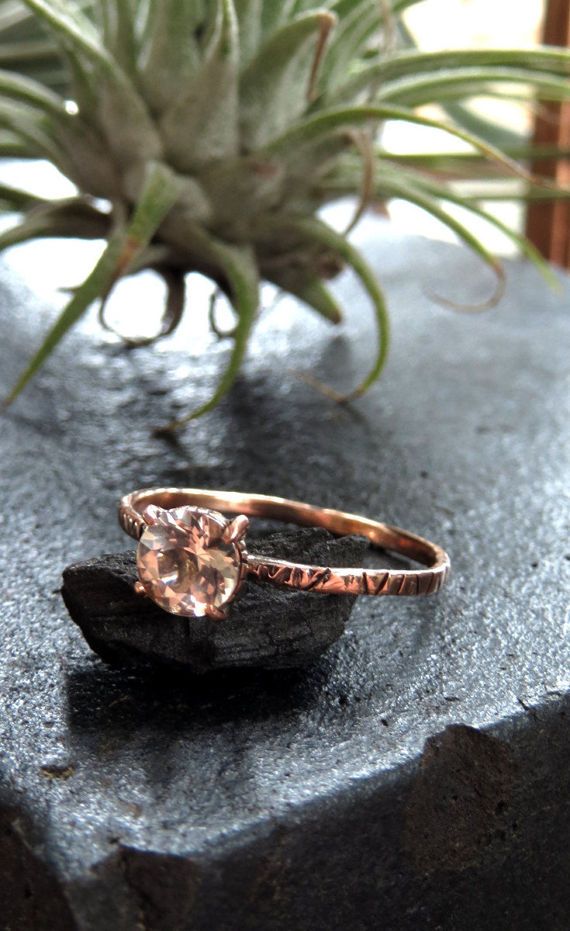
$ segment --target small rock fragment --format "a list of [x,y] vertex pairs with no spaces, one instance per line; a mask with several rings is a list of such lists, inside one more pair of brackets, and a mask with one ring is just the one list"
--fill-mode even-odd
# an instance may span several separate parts
[[[133,551],[105,556],[68,567],[64,572],[62,595],[72,618],[78,625],[91,648],[111,664],[166,664],[199,673],[231,667],[292,668],[306,665],[317,658],[343,634],[354,604],[354,597],[285,591],[270,584],[248,580],[231,607],[230,618],[221,623],[205,618],[180,617],[166,613],[150,600],[135,594],[133,587],[136,580],[135,555]],[[249,540],[251,550],[269,556],[323,565],[361,565],[368,545],[364,539],[351,536],[337,538],[320,527],[286,530]]]

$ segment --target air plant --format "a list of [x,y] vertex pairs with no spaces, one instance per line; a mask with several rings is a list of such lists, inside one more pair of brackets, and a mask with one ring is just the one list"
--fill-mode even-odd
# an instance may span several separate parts
[[[514,157],[533,153],[468,109],[473,97],[497,96],[558,101],[570,98],[570,52],[560,48],[423,52],[411,46],[401,15],[421,0],[329,0],[318,7],[306,0],[0,0],[0,158],[47,159],[75,185],[76,196],[50,201],[26,191],[0,185],[0,203],[4,211],[21,215],[17,223],[0,235],[0,249],[43,236],[106,240],[105,250],[86,280],[76,289],[7,399],[15,398],[67,332],[96,301],[102,312],[113,287],[121,278],[150,268],[165,280],[167,297],[159,338],[173,331],[183,315],[188,272],[205,274],[230,301],[236,316],[229,359],[213,396],[174,427],[213,408],[232,385],[243,360],[259,306],[260,283],[266,281],[296,296],[333,324],[341,320],[341,310],[325,282],[345,266],[353,268],[372,304],[376,321],[377,349],[373,367],[347,397],[359,397],[377,380],[385,362],[390,336],[384,296],[374,274],[346,235],[334,231],[319,217],[320,208],[346,194],[358,198],[357,219],[369,204],[402,197],[442,220],[501,278],[501,264],[450,207],[456,203],[502,229],[528,257],[541,261],[529,242],[485,211],[478,200],[457,188],[458,179],[495,176],[519,179],[521,196],[555,195]],[[383,145],[379,129],[392,120],[440,129],[470,146],[466,154],[397,156]],[[446,108],[442,117],[426,114],[427,103]]]

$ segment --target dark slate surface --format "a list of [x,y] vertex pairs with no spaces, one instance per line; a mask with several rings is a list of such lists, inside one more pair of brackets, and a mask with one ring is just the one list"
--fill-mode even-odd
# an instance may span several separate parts
[[[73,335],[2,423],[2,578],[0,759],[3,841],[0,850],[0,912],[5,928],[192,931],[196,929],[485,929],[566,929],[570,924],[570,780],[568,598],[568,380],[570,332],[568,279],[554,294],[522,263],[509,264],[509,289],[500,309],[477,316],[458,315],[429,301],[427,288],[468,303],[489,293],[477,261],[453,246],[397,237],[378,223],[363,228],[369,257],[387,285],[394,322],[394,347],[382,384],[351,410],[333,407],[294,375],[297,368],[352,385],[370,350],[368,310],[348,275],[337,284],[350,309],[347,328],[334,332],[288,301],[264,313],[245,370],[232,397],[170,445],[150,434],[149,427],[207,396],[227,349],[219,343],[197,364],[206,337],[183,335],[176,351],[118,353],[97,338]],[[385,518],[438,540],[451,552],[455,575],[449,590],[432,600],[358,600],[346,635],[310,670],[297,673],[229,673],[214,679],[149,678],[108,669],[90,651],[67,616],[58,591],[64,565],[125,546],[115,520],[115,501],[123,491],[153,483],[206,485],[282,494]],[[51,314],[5,271],[1,283],[1,382],[10,385]]]
[[[137,595],[134,589],[137,578],[135,551],[131,548],[128,552],[107,555],[67,567],[63,574],[62,596],[73,620],[77,623],[91,648],[111,665],[168,666],[185,672],[204,673],[231,668],[287,669],[305,666],[313,662],[343,634],[356,598],[287,591],[265,582],[254,584],[248,579],[229,608],[229,616],[224,622],[168,615],[151,600]],[[367,541],[361,537],[336,537],[321,528],[298,528],[256,537],[248,533],[248,551],[271,557],[327,566],[361,566],[368,557]]]

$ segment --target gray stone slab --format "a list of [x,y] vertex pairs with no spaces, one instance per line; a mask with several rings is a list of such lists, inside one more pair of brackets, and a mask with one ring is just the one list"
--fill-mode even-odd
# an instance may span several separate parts
[[[162,351],[119,354],[96,334],[90,320],[62,348],[2,422],[2,572],[0,764],[3,841],[0,850],[0,914],[5,928],[156,929],[356,929],[566,929],[570,924],[570,831],[568,446],[569,282],[562,274],[560,294],[548,290],[533,270],[516,261],[508,264],[508,291],[499,308],[481,315],[456,314],[427,298],[428,289],[465,302],[485,296],[487,284],[476,260],[456,247],[397,235],[372,221],[359,233],[370,260],[388,288],[395,342],[382,384],[352,408],[337,408],[305,386],[295,369],[351,386],[371,356],[369,310],[348,274],[336,285],[349,310],[346,328],[335,332],[288,300],[263,313],[242,375],[231,398],[169,445],[149,429],[207,396],[226,356],[225,344],[208,344],[193,308],[194,342],[187,331]],[[67,615],[59,593],[63,566],[125,546],[115,520],[115,501],[126,490],[156,483],[214,486],[281,494],[381,517],[437,540],[451,552],[455,574],[448,590],[432,600],[359,599],[344,637],[310,669],[296,673],[227,673],[214,680],[155,678],[109,669],[92,655]],[[10,385],[52,314],[6,269],[0,282],[1,383]]]

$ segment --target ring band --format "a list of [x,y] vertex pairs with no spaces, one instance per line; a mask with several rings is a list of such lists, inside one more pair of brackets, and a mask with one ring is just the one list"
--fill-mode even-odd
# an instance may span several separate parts
[[[148,596],[169,613],[190,616],[207,616],[217,619],[227,618],[227,607],[235,597],[248,574],[260,580],[302,591],[339,595],[408,596],[428,595],[438,592],[446,581],[450,568],[449,556],[441,547],[410,532],[357,515],[267,495],[179,488],[154,488],[135,491],[123,497],[119,505],[119,522],[124,531],[139,542],[137,553],[138,582],[135,590]],[[427,568],[398,570],[366,568],[341,568],[294,563],[247,552],[245,545],[248,517],[266,518],[304,526],[321,527],[337,535],[355,534],[367,538],[375,547],[396,553],[419,563]],[[229,521],[223,514],[237,515]]]

